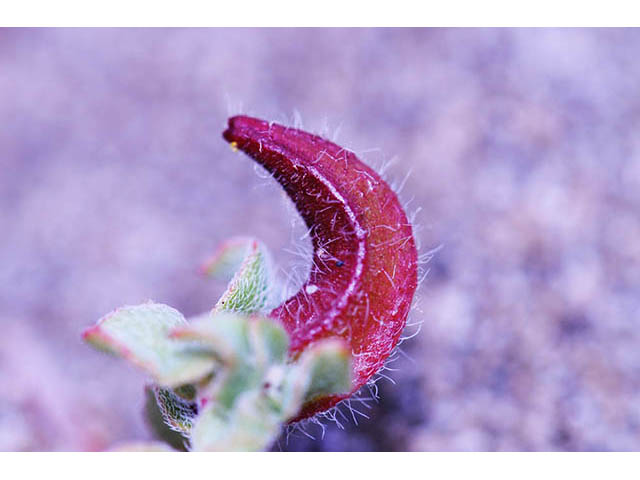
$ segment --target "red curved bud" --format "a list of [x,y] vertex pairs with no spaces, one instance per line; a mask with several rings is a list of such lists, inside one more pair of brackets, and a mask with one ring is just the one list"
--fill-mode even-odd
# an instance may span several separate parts
[[305,406],[296,420],[305,418],[329,408],[359,389],[381,368],[398,341],[405,324],[417,285],[417,254],[411,226],[396,195],[378,174],[359,160],[353,153],[318,136],[299,130],[245,116],[237,116],[229,119],[229,128],[222,134],[227,141],[253,158],[271,173],[291,198],[310,230],[314,253],[309,278],[300,291],[271,312],[270,316],[280,320],[291,337],[290,354],[295,357],[311,343],[323,338],[340,337],[350,345],[353,358],[353,379],[351,393],[344,395],[335,395],[314,400]]

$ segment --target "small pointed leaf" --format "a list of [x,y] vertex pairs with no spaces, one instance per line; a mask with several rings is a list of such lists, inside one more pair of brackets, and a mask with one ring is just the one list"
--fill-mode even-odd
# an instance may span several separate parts
[[183,451],[187,450],[188,441],[183,434],[175,431],[170,428],[165,421],[163,414],[156,399],[155,390],[158,386],[150,385],[145,386],[145,405],[144,407],[145,419],[155,438],[167,443],[176,450]]
[[237,271],[228,286],[226,290],[216,305],[214,311],[218,312],[227,311],[247,313],[253,313],[263,311],[269,304],[270,300],[271,288],[274,283],[272,279],[271,262],[266,247],[256,240],[252,240],[245,252],[245,256]]
[[154,387],[153,392],[164,421],[170,429],[188,436],[193,424],[193,421],[197,413],[197,407],[195,403],[185,400],[179,396],[170,389],[159,387]]

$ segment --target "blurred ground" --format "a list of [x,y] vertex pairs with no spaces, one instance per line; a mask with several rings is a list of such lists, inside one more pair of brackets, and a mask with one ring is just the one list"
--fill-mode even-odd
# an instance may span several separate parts
[[141,415],[143,374],[80,343],[79,331],[117,306],[155,299],[193,315],[212,306],[223,286],[200,279],[195,268],[225,237],[252,233],[267,242],[285,270],[300,264],[286,249],[292,245],[291,210],[272,181],[257,176],[249,160],[231,152],[220,137],[227,115],[242,112],[292,124],[297,111],[306,128],[336,137],[376,166],[397,155],[387,174],[399,183],[411,171],[401,193],[420,226],[416,233],[424,251],[442,244],[420,289],[412,319],[425,322],[420,334],[404,345],[409,357],[394,363],[396,385],[381,380],[382,401],[366,412],[372,420],[327,427],[324,439],[311,440],[301,434],[280,441],[276,449],[337,450],[640,450],[640,75],[638,30],[0,30],[0,404],[0,450],[102,450],[117,441],[149,437]]

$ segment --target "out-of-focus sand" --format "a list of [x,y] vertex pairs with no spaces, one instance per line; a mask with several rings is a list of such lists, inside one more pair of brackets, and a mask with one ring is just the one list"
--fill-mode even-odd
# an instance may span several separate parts
[[104,450],[118,441],[149,438],[141,415],[143,375],[119,361],[93,351],[79,340],[81,330],[115,307],[154,299],[193,315],[212,306],[224,285],[199,278],[197,267],[223,239],[236,234],[254,234],[270,245],[284,270],[305,272],[298,258],[285,250],[302,244],[292,226],[292,210],[274,182],[256,174],[250,160],[232,152],[220,136],[228,115],[242,112],[292,124],[298,111],[305,128],[332,135],[376,166],[397,155],[387,174],[400,185],[408,174],[401,194],[416,217],[423,252],[442,244],[419,291],[412,321],[424,321],[421,333],[404,345],[407,356],[392,365],[397,386],[381,380],[381,400],[357,426],[344,420],[345,431],[329,424],[323,441],[294,435],[275,449],[384,450],[640,450],[640,133],[640,30],[100,30],[0,30],[0,450]]

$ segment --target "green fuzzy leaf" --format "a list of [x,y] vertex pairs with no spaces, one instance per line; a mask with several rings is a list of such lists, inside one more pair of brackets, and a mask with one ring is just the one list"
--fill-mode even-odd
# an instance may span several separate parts
[[144,410],[145,416],[145,420],[156,438],[165,442],[175,449],[181,451],[187,451],[187,438],[181,433],[175,431],[170,428],[165,421],[163,414],[157,402],[155,392],[156,386],[149,385],[145,387],[145,406]]
[[283,327],[273,319],[262,317],[251,318],[249,325],[249,332],[252,348],[255,354],[257,364],[263,367],[271,364],[284,362],[287,357],[289,346],[289,337]]
[[185,341],[193,341],[206,346],[211,350],[220,361],[229,364],[234,363],[247,356],[250,348],[248,338],[248,318],[228,312],[198,316],[189,323],[182,324],[172,330],[171,337]]
[[205,408],[198,416],[192,429],[190,438],[192,451],[226,451],[221,447],[225,436],[229,435],[229,432],[232,428],[227,412],[214,404]]
[[156,401],[165,423],[170,429],[188,436],[193,424],[193,421],[197,413],[197,407],[195,403],[185,400],[179,396],[170,389],[155,386],[152,390]]
[[231,410],[224,410],[214,405],[204,410],[198,417],[192,431],[192,448],[196,451],[261,451],[269,448],[279,433],[281,424],[281,419],[277,412],[273,409],[269,400],[261,390],[249,390],[240,395]]
[[303,353],[296,363],[292,365],[283,382],[282,407],[284,417],[289,418],[295,415],[304,403],[319,395],[329,395],[349,392],[351,385],[351,358],[349,350],[342,341],[332,339],[322,341],[314,345]]
[[258,240],[251,240],[245,251],[245,256],[237,271],[228,286],[226,290],[216,305],[214,311],[218,312],[227,311],[247,313],[253,313],[262,311],[267,307],[270,301],[271,287],[275,284],[272,280],[271,263],[267,250]]
[[118,309],[99,320],[97,324],[84,332],[83,336],[86,341],[98,348],[124,358],[151,374],[159,384],[167,386],[178,386],[196,381],[211,372],[216,365],[216,361],[211,352],[196,343],[170,338],[169,334],[172,329],[186,324],[186,319],[176,310],[164,304],[147,303],[136,306],[126,306]]
[[252,365],[246,362],[240,362],[227,370],[219,379],[215,379],[210,394],[213,399],[223,408],[229,409],[243,392],[259,386],[262,378],[261,372]]
[[349,391],[351,387],[351,358],[349,350],[342,342],[326,341],[317,345],[316,347],[309,350],[308,359],[303,360],[304,367],[309,368],[311,379],[305,395],[305,400],[310,400],[319,395],[327,395],[345,393]]

